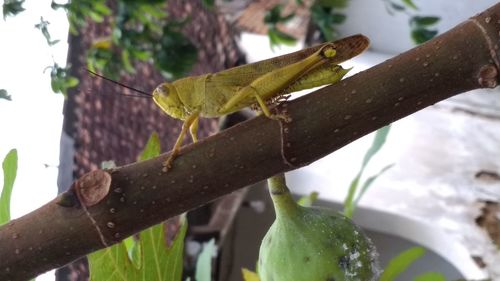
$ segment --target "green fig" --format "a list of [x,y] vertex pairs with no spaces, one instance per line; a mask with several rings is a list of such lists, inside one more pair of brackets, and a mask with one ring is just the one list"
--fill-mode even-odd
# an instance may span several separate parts
[[261,242],[258,265],[258,273],[261,281],[352,281],[356,280],[363,281],[377,280],[379,273],[378,263],[377,259],[378,255],[370,239],[349,219],[341,214],[327,209],[310,207],[302,207],[295,202],[286,186],[284,175],[269,178],[268,183],[276,214],[276,219]]

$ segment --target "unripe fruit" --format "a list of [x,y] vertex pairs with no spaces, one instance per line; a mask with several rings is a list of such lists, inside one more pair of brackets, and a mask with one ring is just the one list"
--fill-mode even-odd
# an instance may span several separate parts
[[326,209],[302,207],[295,202],[290,194],[282,176],[271,177],[268,182],[276,213],[276,219],[262,241],[259,254],[258,271],[261,281],[347,281],[356,280],[365,281],[376,280],[379,272],[376,251],[369,238],[348,218],[340,214]]

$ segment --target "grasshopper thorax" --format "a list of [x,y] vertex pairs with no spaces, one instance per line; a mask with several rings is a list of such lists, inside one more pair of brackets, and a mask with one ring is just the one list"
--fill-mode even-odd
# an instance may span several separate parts
[[152,95],[155,103],[165,112],[171,117],[183,120],[187,118],[189,114],[185,109],[183,103],[180,99],[177,91],[174,85],[166,82],[161,84],[154,90]]

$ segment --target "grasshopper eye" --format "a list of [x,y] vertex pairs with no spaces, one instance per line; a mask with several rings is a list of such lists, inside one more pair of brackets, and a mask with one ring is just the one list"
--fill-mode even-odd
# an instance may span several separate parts
[[168,96],[169,92],[169,88],[164,84],[162,84],[157,87],[157,90],[160,95],[165,97]]

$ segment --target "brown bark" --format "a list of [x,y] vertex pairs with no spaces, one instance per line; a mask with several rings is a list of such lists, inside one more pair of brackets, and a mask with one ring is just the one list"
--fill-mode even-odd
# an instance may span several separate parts
[[352,77],[285,104],[285,109],[293,120],[286,124],[260,116],[194,144],[184,147],[180,156],[175,160],[173,169],[166,173],[162,172],[162,162],[167,158],[166,154],[154,159],[125,166],[109,171],[112,179],[110,191],[100,203],[84,208],[79,205],[72,191],[62,195],[38,209],[0,228],[0,280],[23,280],[104,247],[168,218],[199,206],[231,192],[279,173],[306,165],[330,153],[354,140],[387,124],[454,95],[482,87],[496,87],[499,79],[500,55],[498,44],[500,37],[500,3],[429,42]]

